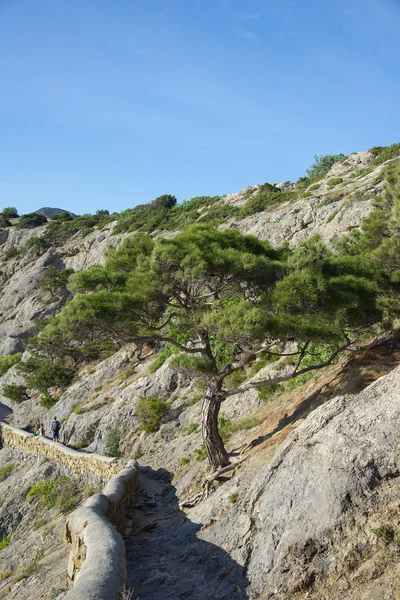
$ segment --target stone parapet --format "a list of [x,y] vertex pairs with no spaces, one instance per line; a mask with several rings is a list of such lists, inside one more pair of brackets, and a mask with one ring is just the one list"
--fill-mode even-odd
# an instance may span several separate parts
[[4,423],[0,423],[0,444],[15,448],[31,454],[39,455],[62,464],[66,466],[70,472],[79,475],[90,473],[105,480],[110,479],[120,471],[122,466],[120,461],[115,458],[108,457],[94,453],[87,453],[78,451],[42,436],[38,437],[30,433]]
[[71,544],[71,548],[68,565],[68,580],[74,584],[72,589],[65,595],[65,600],[120,600],[127,579],[125,545],[121,534],[125,523],[126,508],[133,502],[136,493],[138,476],[138,464],[134,460],[129,462],[126,468],[110,480],[101,494],[96,494],[88,499],[85,503],[68,517],[65,528],[65,540]]

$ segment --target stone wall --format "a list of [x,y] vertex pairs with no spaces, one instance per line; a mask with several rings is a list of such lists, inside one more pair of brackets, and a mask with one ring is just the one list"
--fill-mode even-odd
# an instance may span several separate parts
[[93,453],[91,454],[75,450],[62,444],[41,436],[37,437],[30,433],[4,423],[0,423],[0,444],[19,449],[30,454],[39,455],[55,461],[64,465],[74,474],[79,475],[90,473],[105,480],[109,479],[118,473],[122,468],[121,462],[117,459]]
[[72,589],[65,595],[65,600],[119,600],[125,587],[127,576],[125,546],[121,533],[125,523],[126,508],[133,502],[136,493],[138,474],[138,466],[135,460],[129,462],[126,468],[110,480],[101,494],[97,494],[91,497],[68,517],[65,528],[65,540],[71,544],[71,550],[68,565],[68,580],[74,584]]
[[0,444],[15,448],[31,454],[42,456],[64,465],[73,473],[80,475],[88,473],[109,481],[101,494],[96,494],[87,499],[83,505],[69,515],[65,527],[64,540],[71,544],[68,566],[68,580],[74,586],[65,596],[66,600],[119,600],[125,587],[127,576],[125,545],[121,534],[125,526],[126,510],[135,498],[138,479],[138,463],[134,460],[128,462],[127,467],[121,470],[121,461],[100,455],[80,452],[43,437],[37,437],[32,434],[4,423],[0,423]]

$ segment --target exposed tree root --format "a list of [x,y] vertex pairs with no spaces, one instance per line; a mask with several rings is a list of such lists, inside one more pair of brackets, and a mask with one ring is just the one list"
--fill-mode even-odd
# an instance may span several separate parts
[[180,508],[191,508],[195,506],[202,501],[208,498],[211,492],[214,491],[212,483],[225,473],[234,469],[244,462],[248,457],[246,456],[237,461],[219,469],[210,474],[205,480],[202,485],[200,492],[180,503]]

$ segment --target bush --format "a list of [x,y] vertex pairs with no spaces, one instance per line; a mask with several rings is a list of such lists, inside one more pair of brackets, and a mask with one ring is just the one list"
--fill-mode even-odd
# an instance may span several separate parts
[[19,404],[29,399],[29,395],[28,395],[26,386],[24,385],[13,384],[9,384],[4,386],[2,392],[5,397]]
[[186,436],[196,432],[197,433],[199,429],[199,424],[195,423],[192,423],[187,426],[188,427],[183,428],[182,433]]
[[240,217],[246,217],[263,211],[270,206],[294,199],[297,194],[291,190],[287,191],[283,191],[271,184],[266,183],[259,187],[258,193],[253,197],[240,209],[239,214]]
[[68,591],[68,588],[52,588],[51,592],[50,593],[50,600],[56,600],[60,594],[64,593],[64,592]]
[[25,376],[26,382],[29,388],[45,392],[51,387],[56,386],[63,388],[70,384],[75,374],[74,368],[65,365],[65,360],[61,359],[51,360],[33,356],[24,362],[20,362],[18,368]]
[[10,473],[14,470],[15,466],[14,464],[11,464],[0,467],[0,483],[4,481]]
[[0,227],[6,228],[4,227],[9,227],[13,224],[2,214],[0,214]]
[[310,183],[311,183],[325,176],[336,162],[338,162],[345,158],[345,154],[340,154],[336,155],[314,155],[315,162],[306,170]]
[[0,539],[0,551],[6,548],[10,543],[12,534],[11,533],[6,537],[4,537]]
[[121,434],[118,428],[112,428],[107,432],[105,440],[105,452],[107,456],[114,457],[121,457],[120,448]]
[[45,215],[40,214],[36,213],[30,213],[21,216],[17,225],[17,228],[21,229],[24,228],[28,228],[28,229],[37,227],[43,225],[47,223],[47,219]]
[[41,397],[40,401],[40,405],[47,409],[51,408],[58,402],[59,398],[58,396],[53,396],[48,393],[46,393]]
[[200,446],[201,447],[194,450],[194,457],[196,461],[196,462],[200,462],[206,459],[207,457],[207,452],[206,448],[204,444],[203,444]]
[[36,249],[38,253],[42,253],[46,251],[50,246],[49,244],[43,236],[37,237],[39,236],[32,236],[32,237],[28,239],[25,246],[27,250],[34,248]]
[[19,216],[18,213],[17,209],[14,207],[7,207],[3,209],[1,214],[8,219],[11,218],[16,218]]
[[21,361],[22,355],[22,353],[17,353],[17,354],[5,356],[0,356],[0,377],[4,375],[11,367],[17,364]]
[[73,269],[66,269],[59,271],[52,265],[46,269],[38,284],[38,288],[44,291],[50,293],[53,297],[62,290],[66,288],[68,280],[70,275],[74,273]]
[[61,513],[67,513],[74,509],[79,503],[82,497],[76,482],[65,476],[60,476],[57,481],[40,482],[37,484],[33,484],[27,494],[26,498],[38,497],[45,508],[50,509],[54,507]]
[[161,418],[168,408],[168,403],[160,400],[156,397],[142,397],[139,401],[136,408],[136,415],[139,417],[141,430],[150,433],[156,432],[158,430],[160,421]]
[[330,178],[327,183],[327,187],[330,189],[343,182],[343,178],[339,177],[335,178]]
[[383,147],[377,146],[370,149],[370,153],[371,152],[377,156],[372,162],[373,165],[381,164],[393,158],[400,156],[400,143],[397,143],[390,146]]
[[15,246],[11,246],[5,253],[4,256],[5,260],[10,260],[15,258],[19,258],[21,255],[21,253],[19,249]]
[[222,439],[224,440],[228,439],[228,438],[232,432],[232,424],[230,420],[221,412],[218,417],[218,430],[220,434]]

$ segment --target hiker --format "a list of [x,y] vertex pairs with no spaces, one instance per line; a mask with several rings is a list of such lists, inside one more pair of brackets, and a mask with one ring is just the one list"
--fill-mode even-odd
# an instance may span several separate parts
[[57,420],[57,416],[54,416],[54,418],[51,425],[51,436],[53,441],[59,441],[59,437],[61,426],[60,422]]
[[37,419],[35,425],[35,437],[39,437],[41,435],[40,430],[41,432],[41,423],[39,419]]

